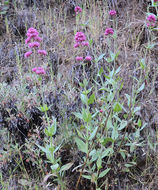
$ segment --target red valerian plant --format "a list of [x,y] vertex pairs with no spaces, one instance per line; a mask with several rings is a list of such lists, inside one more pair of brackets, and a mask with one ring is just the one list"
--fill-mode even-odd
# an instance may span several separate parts
[[[25,39],[25,44],[27,44],[29,48],[32,48],[30,49],[35,48],[33,49],[39,48],[41,44],[39,43],[43,40],[41,39],[43,38],[39,37],[39,32],[34,28],[29,28],[26,35],[27,37],[26,41]],[[47,55],[47,52],[44,50],[40,50],[40,48],[37,52],[38,54],[43,55]],[[32,51],[29,51],[24,54],[25,58],[28,58],[32,53]]]

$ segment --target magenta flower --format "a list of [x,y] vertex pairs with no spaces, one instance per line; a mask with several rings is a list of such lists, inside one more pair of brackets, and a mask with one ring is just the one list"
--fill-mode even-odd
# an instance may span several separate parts
[[46,74],[46,73],[43,67],[36,67],[32,69],[32,72],[34,72],[39,75],[41,75]]
[[39,47],[40,45],[40,43],[38,42],[33,42],[28,44],[30,48]]
[[98,112],[103,113],[103,110],[102,109]]
[[80,45],[80,43],[76,43],[74,46],[74,48],[78,48]]
[[38,54],[43,55],[47,55],[47,52],[44,50],[38,50]]
[[28,29],[28,33],[38,33],[38,31],[34,28],[32,27]]
[[36,41],[39,41],[39,43],[42,39],[38,36],[39,34],[37,30],[33,28],[29,28],[26,35],[27,35],[28,38],[27,38],[25,42],[27,45],[28,41],[29,43],[32,38]]
[[76,61],[83,61],[83,57],[77,56],[76,59]]
[[91,56],[86,56],[85,59],[87,61],[91,61],[92,60]]
[[32,51],[29,51],[25,53],[24,56],[25,58],[29,57],[32,53]]
[[29,37],[25,40],[25,44],[28,44],[31,40],[31,38]]
[[147,27],[154,27],[156,23],[156,16],[152,15],[150,15],[147,17],[147,21],[148,19],[149,23],[147,23]]
[[106,36],[110,34],[113,34],[114,32],[112,28],[108,28],[104,31],[106,32],[104,33]]
[[44,69],[42,69],[44,70],[40,69],[42,70],[36,70],[36,74],[41,75],[47,74],[46,73]]
[[110,10],[109,13],[109,15],[114,16],[116,15],[116,11],[114,10]]
[[36,36],[35,35],[34,40],[39,42],[42,41],[42,38],[38,37],[40,36]]
[[154,0],[155,3],[158,2],[158,0]]
[[33,38],[39,35],[37,34],[39,33],[27,33],[27,35],[26,33],[27,37]]
[[148,21],[151,22],[156,22],[156,16],[152,15],[149,15],[147,18]]
[[32,72],[36,72],[37,68],[38,67],[36,67],[32,69]]
[[78,6],[76,6],[75,9],[75,13],[77,14],[81,12],[82,12],[82,8],[81,8]]
[[84,33],[82,32],[77,32],[75,36],[75,39],[76,43],[80,43],[84,41],[86,41],[86,37]]
[[83,47],[84,46],[88,46],[87,47],[89,46],[89,42],[82,42]]
[[155,25],[155,23],[147,23],[147,27],[154,27]]

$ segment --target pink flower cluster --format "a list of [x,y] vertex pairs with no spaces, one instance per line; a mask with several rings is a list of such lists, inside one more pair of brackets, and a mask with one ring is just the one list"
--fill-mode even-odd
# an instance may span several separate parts
[[82,12],[82,7],[81,9],[78,5],[77,7],[76,5],[75,10],[76,15]]
[[[107,28],[105,31],[104,35],[107,36],[111,34],[112,36],[114,34],[114,30],[111,28]],[[114,10],[110,10],[109,13],[110,16],[115,16],[116,15],[116,11]]]
[[155,3],[158,2],[158,0],[154,0]]
[[32,53],[32,51],[29,51],[25,53],[24,56],[25,58],[29,57]]
[[116,15],[116,11],[114,10],[110,10],[109,13],[110,16],[115,16]]
[[40,45],[40,43],[36,41],[34,42],[28,44],[28,45],[30,48],[39,47]]
[[44,50],[38,50],[38,54],[45,55],[47,55],[47,52]]
[[[83,61],[84,59],[83,57],[79,56],[77,56],[76,59],[76,61]],[[91,56],[86,56],[85,58],[86,61],[90,62],[92,60]]]
[[46,74],[46,73],[43,67],[36,67],[32,69],[32,72],[34,72],[39,75],[41,75]]
[[152,15],[149,15],[147,18],[148,21],[151,22],[156,22],[156,16]]
[[[74,48],[76,48],[86,46],[88,47],[89,45],[88,41],[86,41],[86,37],[84,33],[82,32],[77,32],[75,36],[75,42],[76,42],[74,46]],[[85,59],[81,56],[77,56],[76,59],[76,61],[83,61],[84,60],[90,62],[92,60],[91,56],[86,56]]]
[[108,28],[106,29],[104,34],[106,35],[104,36],[108,36],[110,34],[114,35],[113,34],[114,32],[112,28]]
[[86,42],[86,37],[84,33],[82,32],[77,32],[75,36],[75,42],[76,42],[74,46],[74,48],[77,48],[81,46],[87,46],[88,48],[89,44],[87,40]]
[[156,16],[154,15],[149,15],[147,18],[147,20],[150,22],[147,22],[147,27],[154,27],[156,23]]
[[40,42],[42,39],[38,36],[39,34],[37,30],[33,28],[29,28],[26,35],[27,35],[27,39],[25,40],[25,44],[29,44],[27,43],[31,42],[32,39],[38,42]]
[[[29,28],[26,35],[27,37],[26,41],[25,39],[25,44],[28,44],[28,47],[31,48],[38,48],[40,47],[40,43],[42,40],[39,36],[39,32],[34,28]],[[43,55],[47,55],[47,52],[44,50],[38,50],[38,54]],[[29,57],[32,53],[32,51],[29,51],[24,54],[25,58]]]

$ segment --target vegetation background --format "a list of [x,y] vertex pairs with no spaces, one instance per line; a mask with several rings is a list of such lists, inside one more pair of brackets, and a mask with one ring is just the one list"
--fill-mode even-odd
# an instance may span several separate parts
[[[88,190],[158,190],[158,177],[158,128],[158,102],[157,98],[158,92],[158,71],[157,67],[158,61],[158,12],[157,1],[149,0],[0,0],[0,129],[1,133],[0,160],[0,189],[7,190],[21,190],[26,189],[45,190],[49,189]],[[47,51],[47,56],[37,56],[36,53],[27,58],[23,56],[29,49],[25,43],[27,30],[32,27],[36,28],[42,40],[41,48]],[[76,32],[83,32],[90,46],[83,48],[74,48]],[[40,76],[32,72],[32,68],[42,66],[47,74]],[[148,15],[154,15],[156,20],[154,27],[147,27]],[[87,56],[91,56],[92,60],[80,62],[76,61],[77,56]],[[104,33],[106,28],[113,28],[115,34],[106,37]],[[76,15],[74,10],[76,6],[82,7],[82,12]],[[109,15],[109,10],[116,10],[116,15],[113,17]]]

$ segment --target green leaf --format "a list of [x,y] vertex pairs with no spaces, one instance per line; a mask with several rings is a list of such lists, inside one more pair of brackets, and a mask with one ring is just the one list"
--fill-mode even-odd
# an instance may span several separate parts
[[101,172],[99,176],[99,178],[101,178],[105,176],[110,170],[112,168],[107,168],[107,169]]
[[88,144],[85,143],[80,139],[76,137],[75,140],[75,141],[77,145],[79,150],[87,154],[88,152]]
[[145,83],[143,83],[139,89],[138,88],[137,93],[141,92],[144,88],[145,87]]
[[110,81],[110,76],[104,75],[106,79],[109,79]]
[[87,179],[91,180],[92,177],[88,175],[83,175],[81,176]]
[[145,67],[145,59],[143,59],[145,58],[141,59],[139,63],[140,63],[141,68],[144,69]]
[[106,61],[109,63],[113,62],[111,61],[113,60],[109,57],[110,58],[106,58]]
[[92,94],[88,100],[88,105],[93,104],[95,100],[95,94]]
[[79,83],[80,87],[84,88],[84,84],[83,83]]
[[117,59],[118,55],[119,57],[120,51],[115,54],[115,59]]
[[59,165],[58,163],[56,164],[51,166],[51,168],[54,172],[55,171],[58,169]]
[[125,151],[121,149],[120,148],[120,153],[124,160],[125,160],[126,156]]
[[119,136],[117,126],[114,126],[112,133],[112,139],[116,140],[118,137]]
[[86,95],[91,92],[92,88],[89,89],[84,91],[83,90],[82,94]]
[[62,166],[60,170],[60,172],[65,171],[70,169],[74,163],[70,162],[71,163],[68,163]]
[[97,167],[99,171],[102,167],[102,159],[100,155],[99,156],[97,160]]
[[147,123],[143,123],[145,124],[141,127],[140,131],[144,129],[147,125]]
[[114,140],[112,138],[108,137],[109,138],[101,139],[100,138],[100,143],[104,146],[109,142],[114,142]]
[[49,150],[37,144],[36,144],[43,152],[48,153],[49,153]]
[[111,118],[109,118],[107,122],[107,129],[113,129],[113,124]]
[[84,121],[88,123],[90,120],[91,122],[92,117],[90,111],[89,113],[89,109],[88,111],[84,109],[82,111],[82,117]]
[[88,84],[88,80],[85,78],[83,81],[84,86],[85,88]]
[[82,120],[83,118],[81,113],[77,112],[73,112],[74,115],[78,118]]
[[103,71],[103,67],[101,67],[98,74],[100,77],[101,75],[102,74],[104,70]]
[[91,158],[92,156],[91,162],[93,162],[97,160],[98,156],[98,154],[96,150],[95,149],[91,151],[89,155],[90,155]]
[[81,94],[81,99],[83,103],[87,105],[88,101],[88,99],[87,95],[83,94]]
[[127,121],[123,120],[122,120],[118,129],[119,130],[120,130],[124,129],[127,125]]
[[[5,1],[4,4],[5,5],[9,5],[9,1]],[[9,8],[9,7],[8,6],[8,8]]]
[[49,130],[50,128],[50,136],[52,136],[56,134],[56,125],[52,124],[53,125],[48,128]]
[[98,90],[100,91],[104,91],[102,90],[109,92],[109,89],[104,87],[103,87]]
[[92,115],[92,118],[96,117],[98,114],[99,113],[101,112],[97,111]]
[[113,149],[112,148],[108,148],[103,152],[102,153],[101,157],[103,160],[104,157],[109,156],[111,156],[109,155],[113,153]]
[[83,139],[84,138],[81,132],[77,129],[78,136],[82,138]]
[[120,86],[120,89],[119,90],[121,91],[123,87],[124,83],[123,81]]
[[142,125],[141,119],[139,119],[138,122],[138,126],[141,127]]
[[106,55],[104,54],[106,53],[102,54],[98,57],[97,62],[98,62],[102,59],[104,59],[102,58]]
[[95,136],[97,132],[98,128],[98,125],[93,131],[90,136],[89,140],[92,140]]
[[93,156],[96,155],[96,149],[93,149],[89,154],[89,156]]
[[42,105],[44,106],[40,106],[40,111],[45,112],[47,112],[49,109],[47,105],[47,104]]
[[46,127],[44,130],[44,132],[48,137],[49,135],[49,133]]
[[114,112],[118,112],[122,111],[122,105],[118,102],[116,102],[113,107]]
[[54,117],[53,120],[54,120],[52,125],[47,127],[46,129],[45,127],[45,133],[46,135],[51,137],[52,136],[56,134],[56,120]]
[[139,127],[136,131],[134,136],[136,137],[134,138],[139,138],[140,136],[140,129]]
[[139,106],[134,108],[134,113],[135,113],[141,110],[141,107]]
[[137,164],[136,163],[136,162],[130,162],[124,165],[127,167],[132,167]]
[[54,153],[60,149],[61,145],[60,143],[55,149],[53,152],[54,152]]
[[120,68],[119,66],[115,72],[115,74],[119,73],[121,69],[121,65]]
[[111,60],[114,61],[115,59],[115,55],[111,50],[110,52]]
[[93,41],[93,39],[90,39],[89,42],[90,45],[92,45]]

